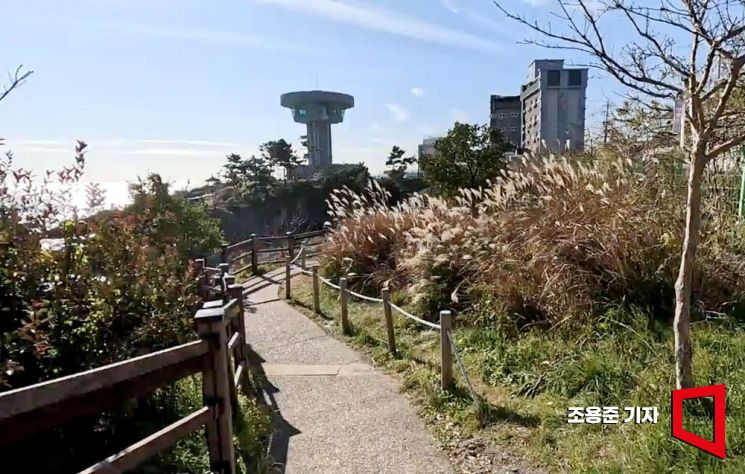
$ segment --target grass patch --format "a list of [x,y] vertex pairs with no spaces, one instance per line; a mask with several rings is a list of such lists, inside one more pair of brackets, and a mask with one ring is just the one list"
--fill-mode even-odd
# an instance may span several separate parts
[[[506,331],[500,326],[456,328],[455,337],[481,401],[475,404],[461,388],[454,395],[439,391],[439,342],[437,333],[423,330],[397,315],[395,320],[398,357],[388,354],[381,306],[350,299],[349,308],[352,336],[340,334],[338,294],[322,286],[321,307],[329,320],[312,314],[312,291],[309,278],[303,277],[293,280],[293,297],[299,308],[340,339],[368,353],[376,363],[401,378],[405,390],[417,401],[420,412],[446,446],[458,438],[479,437],[531,463],[559,472],[745,472],[745,329],[737,324],[696,323],[693,328],[694,372],[698,386],[721,383],[727,384],[727,459],[722,461],[670,437],[670,395],[674,385],[672,333],[660,324],[653,327],[643,311],[608,311],[594,324],[570,333],[537,329],[525,332]],[[568,406],[618,406],[621,423],[607,425],[567,424]],[[685,403],[685,429],[711,439],[711,414],[706,404]],[[623,423],[626,406],[658,406],[658,424]]]
[[[234,416],[233,426],[234,436],[234,447],[236,455],[237,466],[240,473],[270,473],[266,444],[271,432],[271,420],[269,411],[253,397],[239,394],[239,411]],[[157,455],[137,468],[134,472],[144,474],[170,472],[201,474],[210,470],[207,445],[204,430],[200,429],[178,441],[172,448]],[[198,375],[180,380],[166,390],[161,390],[163,396],[171,397],[171,403],[178,411],[171,414],[174,420],[202,407],[201,377]]]

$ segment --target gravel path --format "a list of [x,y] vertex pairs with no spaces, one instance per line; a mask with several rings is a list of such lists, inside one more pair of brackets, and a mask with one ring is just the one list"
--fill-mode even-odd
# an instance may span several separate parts
[[394,380],[375,369],[365,357],[327,335],[320,327],[278,298],[278,285],[284,270],[251,279],[245,285],[250,304],[246,325],[248,342],[262,366],[267,382],[264,399],[275,409],[276,433],[272,442],[271,450],[279,470],[288,473],[421,473],[432,474],[453,472],[447,457],[442,451]]

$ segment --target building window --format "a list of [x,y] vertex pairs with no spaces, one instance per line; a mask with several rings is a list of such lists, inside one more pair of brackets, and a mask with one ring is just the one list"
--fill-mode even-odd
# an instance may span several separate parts
[[517,131],[517,127],[511,127],[510,130],[511,132],[515,132]]
[[505,131],[506,133],[506,127],[501,127],[500,131],[504,133]]
[[500,113],[499,116],[500,119],[502,119],[506,118],[506,114],[504,113]]
[[579,86],[581,85],[582,75],[580,70],[569,70],[569,74],[568,81],[569,86]]
[[511,116],[513,117],[511,118],[517,118],[519,117],[519,113],[517,112],[512,112]]
[[548,71],[547,76],[547,85],[550,87],[557,87],[561,85],[560,79],[561,77],[561,71],[557,70],[552,70],[554,71]]

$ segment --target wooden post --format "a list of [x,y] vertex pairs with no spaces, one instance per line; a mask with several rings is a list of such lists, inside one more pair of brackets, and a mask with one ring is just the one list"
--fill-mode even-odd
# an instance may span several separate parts
[[286,232],[286,240],[287,244],[288,254],[291,261],[294,257],[294,242],[293,233],[291,232]]
[[201,338],[208,340],[210,345],[210,351],[205,357],[202,378],[204,404],[212,408],[214,415],[206,424],[206,432],[211,470],[218,472],[236,473],[236,465],[233,447],[232,411],[229,397],[230,391],[229,386],[232,382],[228,373],[227,342],[224,326],[224,311],[222,307],[197,310],[195,318],[198,332]]
[[302,269],[306,269],[306,248],[301,246],[300,250],[301,254],[300,255],[301,267]]
[[452,359],[451,347],[449,339],[449,332],[452,326],[452,317],[451,312],[447,310],[440,311],[440,335],[441,357],[441,390],[448,391],[453,388]]
[[229,274],[229,264],[225,263],[220,263],[218,266],[220,273],[219,277],[220,295],[224,303],[227,302],[227,292],[225,282],[224,280],[225,276]]
[[236,369],[239,365],[243,365],[243,378],[241,384],[247,395],[250,389],[248,374],[249,360],[248,362],[249,353],[247,343],[247,338],[245,322],[245,309],[243,293],[243,286],[239,284],[234,284],[229,286],[228,291],[231,299],[237,299],[239,304],[239,313],[235,320],[237,332],[240,334],[240,342],[234,354],[235,365]]
[[347,304],[348,302],[347,283],[347,278],[342,277],[339,282],[340,290],[341,321],[341,323],[343,334],[349,335],[351,331],[349,326]]
[[195,270],[197,275],[198,294],[200,298],[204,300],[208,297],[208,292],[204,286],[208,286],[208,283],[205,272],[205,268],[206,264],[204,259],[200,258],[195,260],[194,261]]
[[[233,376],[239,364],[235,361],[234,352],[228,348],[227,357],[227,361],[229,380],[229,389],[232,410],[233,414],[238,412],[238,393],[236,385],[233,382]],[[235,276],[230,274],[222,275],[223,301],[223,305],[227,305],[232,299],[229,288],[235,285]],[[226,321],[226,335],[228,342],[237,331],[237,322],[235,318]]]
[[320,297],[319,272],[319,265],[313,265],[312,268],[313,290],[313,306],[315,314],[321,315],[320,301]]
[[257,252],[258,248],[258,237],[255,233],[251,235],[251,272],[253,276],[257,273],[258,263],[258,256]]
[[392,309],[390,305],[390,291],[388,287],[384,287],[381,292],[381,296],[383,303],[384,314],[389,348],[389,352],[394,355],[396,354],[396,346],[395,337],[392,314]]
[[289,254],[286,258],[285,269],[285,299],[291,299],[291,257]]
[[224,242],[221,246],[221,263],[228,263],[227,252],[228,248],[228,244]]
[[230,286],[235,284],[235,276],[231,274],[226,274],[222,276],[221,283],[223,290],[223,301],[226,305],[230,300],[230,296],[228,290]]

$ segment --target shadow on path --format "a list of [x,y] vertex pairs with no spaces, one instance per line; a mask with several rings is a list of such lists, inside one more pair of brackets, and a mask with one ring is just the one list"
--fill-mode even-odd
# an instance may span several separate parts
[[252,386],[256,399],[267,407],[271,413],[273,431],[269,442],[268,451],[273,465],[270,473],[284,473],[287,462],[288,447],[290,438],[301,432],[284,419],[276,402],[275,395],[280,390],[269,381],[263,369],[262,363],[266,361],[249,346],[248,351],[249,371],[251,375]]

